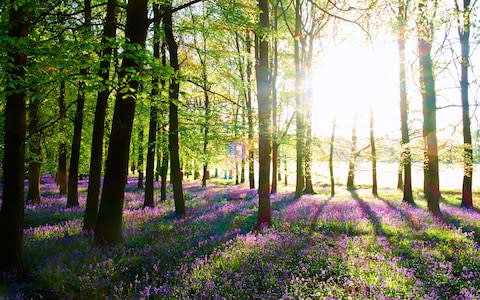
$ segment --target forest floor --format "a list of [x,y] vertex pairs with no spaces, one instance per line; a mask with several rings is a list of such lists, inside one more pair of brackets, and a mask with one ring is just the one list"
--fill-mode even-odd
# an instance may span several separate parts
[[273,228],[256,233],[251,231],[255,223],[258,199],[254,190],[220,181],[211,182],[209,187],[203,188],[196,182],[185,183],[188,217],[179,221],[174,217],[173,200],[158,204],[154,209],[143,209],[143,191],[136,189],[136,178],[131,178],[127,186],[124,215],[124,243],[111,248],[100,249],[93,246],[93,234],[81,232],[87,181],[79,182],[81,208],[65,208],[66,198],[60,197],[52,178],[45,177],[42,183],[43,199],[40,205],[27,205],[25,219],[25,239],[24,256],[31,273],[27,282],[0,282],[0,298],[87,299],[123,299],[128,298],[173,299],[298,299],[302,298],[333,299],[480,299],[480,213],[475,210],[465,210],[459,207],[459,191],[444,191],[441,206],[446,221],[435,220],[426,210],[426,204],[417,191],[415,195],[417,207],[401,204],[401,191],[381,189],[379,198],[372,197],[368,188],[349,192],[337,185],[338,194],[332,198],[328,197],[329,187],[316,187],[318,194],[294,199],[292,192],[287,188],[272,196]]

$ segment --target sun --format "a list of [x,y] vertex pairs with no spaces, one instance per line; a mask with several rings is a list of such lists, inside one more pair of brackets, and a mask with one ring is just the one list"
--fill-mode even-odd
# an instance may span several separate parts
[[377,131],[381,134],[387,134],[398,131],[400,122],[399,115],[398,60],[397,51],[394,43],[377,46],[365,46],[352,43],[345,43],[339,46],[330,48],[316,63],[315,72],[313,78],[313,122],[312,127],[315,135],[326,136],[330,134],[332,118],[336,118],[339,135],[350,136],[353,119],[357,118],[357,130],[360,136],[368,133],[368,122],[370,106],[374,112]]

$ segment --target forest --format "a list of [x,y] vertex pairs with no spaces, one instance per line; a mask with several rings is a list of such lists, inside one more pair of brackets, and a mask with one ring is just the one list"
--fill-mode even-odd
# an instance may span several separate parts
[[480,64],[480,4],[475,0],[1,0],[0,6],[0,299],[480,299],[480,182],[476,176],[480,171]]

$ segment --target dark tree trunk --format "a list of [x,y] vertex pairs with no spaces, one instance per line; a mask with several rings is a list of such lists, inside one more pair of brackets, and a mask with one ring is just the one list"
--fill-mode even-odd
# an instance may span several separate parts
[[[155,175],[155,180],[156,182],[160,181],[161,167],[162,156],[161,145],[157,145],[156,150],[156,156]],[[158,110],[157,112],[157,118],[158,116]],[[158,119],[157,121],[157,126],[158,124]],[[158,128],[157,129],[158,131]]]
[[41,134],[39,129],[40,113],[41,102],[38,100],[32,100],[31,98],[29,105],[29,117],[28,132],[29,136],[28,141],[30,155],[28,165],[29,173],[28,171],[29,184],[26,202],[31,203],[41,203],[40,188],[40,176],[42,156],[41,149]]
[[[149,127],[147,152],[146,175],[144,201],[144,207],[155,207],[154,198],[154,173],[155,151],[157,142],[156,129],[157,131],[158,109],[158,87],[159,81],[155,74],[152,80],[152,85]],[[161,39],[160,32],[160,20],[161,12],[158,4],[153,4],[154,20],[154,27],[153,56],[158,59],[160,58]]]
[[[3,184],[3,199],[0,214],[0,259],[0,271],[13,271],[19,277],[23,277],[25,269],[23,259],[24,198],[24,180],[26,117],[25,88],[19,83],[24,81],[27,55],[17,50],[11,50],[6,54],[13,59],[12,64],[3,70],[12,80],[11,84],[6,86],[5,90],[6,98],[4,132]],[[25,38],[28,34],[29,17],[26,5],[14,6],[15,1],[11,0],[8,36],[13,39],[20,40]]]
[[280,152],[280,148],[279,146],[281,145],[278,145],[277,150],[277,162],[278,160],[277,165],[278,163],[277,171],[278,169],[277,177],[277,181],[280,182],[282,181],[281,168],[281,159]]
[[108,99],[110,92],[110,85],[107,83],[110,76],[110,71],[111,57],[113,50],[109,43],[108,39],[116,37],[116,0],[108,0],[107,5],[107,12],[105,22],[104,33],[102,39],[103,50],[99,73],[104,89],[97,94],[97,98],[95,112],[92,137],[89,177],[87,196],[83,228],[85,230],[93,230],[97,219],[99,198],[101,181],[102,165],[104,153],[103,152],[103,141],[105,130],[105,125],[108,103]]
[[372,109],[370,112],[370,145],[371,151],[372,173],[372,195],[375,197],[379,196],[378,195],[377,178],[377,157],[375,144],[374,127],[374,117]]
[[138,174],[137,189],[143,189],[144,187],[144,165],[143,167],[144,159],[144,150],[143,146],[144,142],[144,133],[143,124],[139,124],[138,131],[138,167],[137,165],[138,170]]
[[[271,193],[273,194],[277,193],[277,189],[278,179],[277,175],[278,171],[278,133],[279,133],[277,121],[277,97],[278,99],[277,91],[278,63],[278,39],[275,34],[273,41],[273,57],[272,66],[273,68],[271,78],[272,102],[272,125],[273,129],[272,148],[272,180]],[[276,33],[278,30],[278,24],[277,9],[278,3],[273,6],[273,31]]]
[[311,116],[311,110],[312,108],[310,104],[310,100],[307,95],[307,98],[309,103],[309,107],[307,108],[305,122],[305,146],[304,150],[305,156],[304,160],[305,170],[305,188],[303,192],[305,194],[315,194],[313,187],[312,180],[311,172],[312,164],[312,139]]
[[[83,121],[83,113],[85,101],[85,81],[80,81],[79,86],[76,103],[77,102],[74,124],[74,131],[72,139],[72,147],[70,159],[68,179],[67,207],[72,207],[79,206],[78,197],[78,179],[80,156]],[[84,19],[85,17],[84,25],[86,33],[90,33],[91,21],[91,0],[84,0]],[[81,68],[80,74],[85,76],[89,71],[85,68]]]
[[[169,136],[170,172],[170,179],[173,186],[173,190],[175,206],[175,212],[178,217],[183,217],[186,215],[185,202],[182,184],[182,174],[180,166],[179,150],[178,119],[178,104],[180,86],[178,78],[171,78],[169,86]],[[177,75],[180,69],[178,59],[178,47],[173,33],[172,10],[172,5],[171,0],[167,2],[165,11],[164,20],[165,39],[168,46],[170,59],[170,64]]]
[[296,114],[296,183],[295,196],[300,197],[303,193],[305,180],[304,175],[304,125],[303,115],[304,111],[302,98],[303,92],[301,88],[302,82],[302,71],[300,57],[300,45],[299,40],[301,28],[301,0],[295,0],[295,27],[294,52],[295,74],[295,92]]
[[330,197],[333,197],[335,194],[335,182],[333,169],[333,165],[334,145],[335,136],[336,124],[336,120],[334,117],[332,128],[331,136],[330,140],[329,157],[329,164],[330,184]]
[[460,82],[461,90],[462,115],[463,127],[464,151],[464,172],[462,194],[462,201],[461,203],[462,207],[473,208],[472,193],[473,161],[471,129],[469,107],[469,100],[468,96],[469,88],[468,70],[470,65],[469,57],[470,53],[470,46],[469,42],[470,38],[470,19],[471,9],[470,0],[463,0],[463,9],[462,13],[463,17],[463,21],[459,29],[459,33],[461,49],[461,78]]
[[248,151],[249,181],[249,185],[250,189],[255,188],[254,163],[254,158],[253,123],[252,93],[251,88],[252,63],[251,60],[251,41],[250,34],[247,30],[246,35],[246,49],[248,57],[247,60],[246,74],[247,94],[246,106],[247,110],[248,132]]
[[288,186],[288,172],[287,174],[288,169],[286,157],[285,155],[284,164],[284,186]]
[[66,115],[65,92],[65,82],[61,80],[60,87],[60,92],[58,100],[59,108],[59,122],[60,126],[59,131],[61,136],[59,145],[58,154],[58,163],[56,175],[55,180],[59,188],[59,192],[61,196],[67,194],[67,164],[66,129]]
[[397,189],[402,190],[403,190],[403,166],[402,157],[401,157],[399,162],[399,166],[397,172]]
[[402,149],[401,160],[401,164],[403,167],[403,173],[404,177],[403,184],[403,202],[413,204],[414,202],[412,187],[411,159],[410,148],[410,141],[408,125],[408,106],[406,84],[406,74],[405,51],[405,40],[407,8],[405,3],[402,0],[399,8],[398,23],[399,21],[398,37],[399,59],[400,96],[401,127],[401,136],[402,134],[401,143]]
[[167,142],[168,142],[166,138],[167,133],[162,130],[162,157],[161,168],[161,172],[160,176],[161,176],[160,198],[162,202],[166,201],[166,196],[167,178],[168,172],[169,156],[169,152]]
[[425,167],[424,179],[426,188],[425,193],[429,210],[436,216],[441,217],[439,202],[441,197],[439,187],[439,178],[438,155],[436,129],[436,93],[431,54],[432,40],[432,33],[426,20],[426,5],[425,0],[421,0],[418,6],[419,10],[418,29],[418,48],[420,67],[420,79],[423,102],[423,132],[425,147]]
[[[271,138],[270,130],[271,122],[271,111],[272,107],[269,95],[270,91],[268,74],[269,75],[269,53],[268,39],[261,36],[257,36],[256,41],[256,47],[258,55],[257,59],[256,72],[258,108],[259,132],[259,187],[258,191],[259,199],[259,207],[256,229],[271,225],[270,189],[270,170]],[[258,5],[260,12],[260,26],[265,29],[269,28],[269,5],[268,0],[258,0]]]
[[352,139],[349,163],[348,170],[347,185],[346,183],[347,190],[351,190],[355,189],[354,181],[357,153],[356,144],[357,140],[356,131],[356,116],[352,125]]
[[[129,149],[135,108],[136,94],[139,86],[139,82],[130,77],[127,69],[135,68],[139,72],[139,63],[135,60],[133,55],[126,55],[122,62],[122,65],[119,71],[119,81],[127,80],[127,89],[121,89],[117,94],[116,98],[110,139],[102,194],[97,222],[95,228],[95,241],[97,245],[110,244],[120,242],[122,238],[122,214],[124,199],[125,183],[127,178]],[[144,49],[147,30],[147,0],[130,0],[127,5],[127,21],[125,31],[125,35],[128,42],[133,45],[139,45]]]

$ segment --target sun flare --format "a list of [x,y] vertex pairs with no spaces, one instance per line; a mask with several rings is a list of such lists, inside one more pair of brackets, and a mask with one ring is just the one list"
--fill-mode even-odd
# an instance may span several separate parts
[[330,49],[317,63],[313,80],[313,114],[318,117],[313,118],[314,134],[324,136],[329,134],[330,126],[326,125],[335,117],[337,121],[339,134],[349,134],[354,117],[357,116],[358,121],[357,126],[361,134],[368,125],[368,115],[371,106],[375,114],[376,123],[382,123],[381,134],[387,134],[398,129],[398,78],[397,53],[394,45],[385,45],[373,47],[369,46],[363,46],[347,43]]

